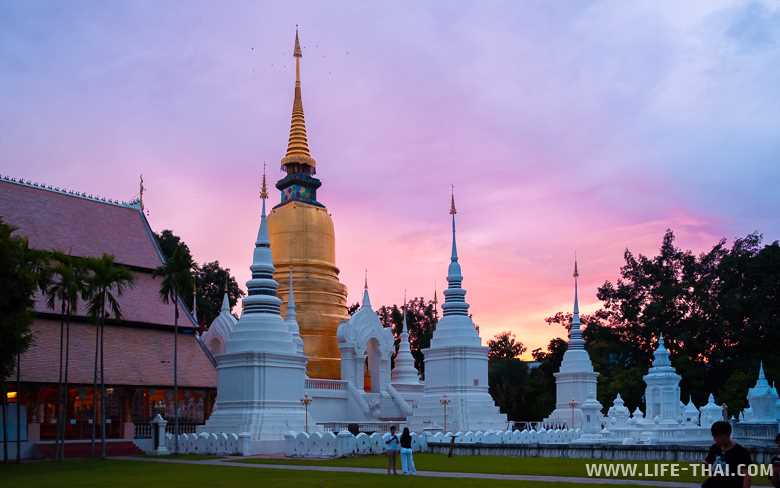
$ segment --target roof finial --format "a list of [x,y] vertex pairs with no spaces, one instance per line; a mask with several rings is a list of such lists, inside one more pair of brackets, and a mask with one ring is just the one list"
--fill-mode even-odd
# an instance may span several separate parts
[[[301,164],[309,166],[313,175],[315,172],[315,161],[311,156],[308,143],[302,99],[301,88],[300,63],[302,56],[302,52],[299,39],[298,27],[296,24],[296,31],[293,55],[295,59],[295,87],[290,130],[289,135],[287,151],[281,162],[283,166],[290,164]],[[299,172],[296,168],[295,172]]]
[[449,210],[450,215],[455,215],[457,212],[455,205],[454,198],[454,184],[451,184],[451,203],[450,212]]
[[260,193],[260,197],[264,200],[268,198],[267,184],[266,179],[266,164],[264,161],[262,180],[261,190]]
[[404,289],[403,307],[402,310],[403,314],[402,327],[402,333],[406,333],[408,332],[407,321],[407,300],[406,289]]
[[573,275],[575,287],[574,308],[573,312],[579,319],[579,314],[578,291],[578,276],[579,278],[578,265],[577,256],[575,250],[574,269]]
[[364,286],[363,301],[361,307],[361,308],[366,307],[371,308],[371,306],[368,289],[367,278],[367,269],[366,267],[364,281]]
[[455,216],[457,212],[455,205],[454,198],[454,185],[451,185],[451,205],[449,213],[452,217],[452,239],[451,262],[457,262],[458,258],[457,254],[456,235]]
[[198,319],[197,308],[197,279],[195,275],[193,273],[193,307],[192,311],[195,322],[199,325]]
[[294,47],[294,51],[293,56],[297,58],[301,58],[302,56],[302,51],[300,46],[299,37],[299,27],[297,23],[296,25],[295,42]]
[[144,184],[143,174],[140,174],[139,191],[139,199],[140,209],[143,214],[144,208],[144,199],[143,201],[144,193],[145,189]]

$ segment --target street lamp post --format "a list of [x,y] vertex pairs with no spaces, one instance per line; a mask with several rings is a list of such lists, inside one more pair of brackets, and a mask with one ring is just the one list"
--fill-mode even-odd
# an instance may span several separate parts
[[440,404],[441,404],[443,408],[444,420],[444,430],[446,433],[447,429],[447,407],[451,402],[450,398],[449,400],[445,394],[440,400]]
[[309,430],[308,425],[308,407],[312,402],[312,398],[307,394],[305,394],[303,398],[299,401],[303,404],[305,411],[305,431],[307,434]]

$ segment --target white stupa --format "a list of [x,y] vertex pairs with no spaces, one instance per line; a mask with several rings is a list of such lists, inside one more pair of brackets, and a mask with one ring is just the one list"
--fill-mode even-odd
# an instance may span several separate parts
[[678,424],[682,417],[680,384],[681,377],[671,365],[669,352],[665,346],[663,335],[660,335],[651,368],[643,378],[646,384],[645,396],[646,408],[646,422],[656,422],[668,424]]
[[306,359],[299,351],[287,324],[280,315],[280,300],[277,295],[277,283],[273,278],[274,269],[268,233],[265,203],[267,192],[264,175],[261,194],[262,200],[261,221],[250,268],[252,276],[247,283],[248,296],[243,299],[241,316],[225,344],[225,352],[217,356],[218,392],[214,410],[201,431],[218,433],[223,432],[248,433],[251,439],[249,448],[244,454],[275,452],[282,452],[284,448],[283,433],[290,431],[304,431],[305,418],[301,399],[304,394],[305,369]]
[[565,424],[570,428],[582,428],[584,418],[582,408],[587,400],[590,405],[597,397],[597,380],[598,374],[594,370],[582,336],[578,299],[578,267],[575,259],[574,272],[574,302],[573,313],[570,327],[568,348],[564,354],[559,371],[554,375],[556,379],[556,408],[545,421],[545,423]]
[[777,416],[776,407],[778,400],[778,394],[774,387],[770,385],[764,373],[763,362],[760,362],[758,377],[755,385],[749,389],[747,397],[750,406],[749,410],[750,414],[745,416],[745,421],[749,423],[773,423],[777,422]]
[[200,341],[208,348],[212,355],[216,355],[224,353],[226,343],[235,327],[237,320],[231,312],[227,290],[224,295],[219,315],[213,320],[208,329],[202,336],[199,336]]
[[470,431],[505,430],[507,426],[506,416],[501,414],[488,390],[488,348],[483,346],[474,324],[468,314],[469,305],[465,301],[466,290],[461,287],[463,278],[458,260],[455,229],[455,212],[454,195],[451,202],[452,228],[452,243],[451,260],[447,274],[448,287],[444,292],[443,317],[438,323],[433,335],[430,348],[424,350],[425,372],[425,383],[422,397],[408,420],[410,428],[419,433],[425,430]]
[[395,361],[395,366],[392,371],[392,376],[391,380],[393,385],[420,385],[418,372],[414,365],[415,361],[410,349],[409,336],[407,324],[407,305],[406,296],[404,298],[402,329],[400,336],[400,341],[398,350]]
[[715,403],[715,399],[713,394],[708,395],[708,401],[700,410],[700,425],[704,428],[709,429],[714,422],[721,420],[724,418],[723,408]]

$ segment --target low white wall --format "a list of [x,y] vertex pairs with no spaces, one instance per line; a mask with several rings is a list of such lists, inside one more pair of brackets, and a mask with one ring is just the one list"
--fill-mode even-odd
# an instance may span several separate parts
[[[374,433],[370,435],[361,432],[356,436],[348,431],[344,430],[336,434],[329,432],[317,432],[309,434],[304,432],[290,432],[285,435],[286,446],[285,455],[292,457],[341,457],[355,455],[380,454],[384,453],[386,446],[385,442],[390,434]],[[416,451],[427,451],[427,446],[426,436],[412,433],[412,448]]]

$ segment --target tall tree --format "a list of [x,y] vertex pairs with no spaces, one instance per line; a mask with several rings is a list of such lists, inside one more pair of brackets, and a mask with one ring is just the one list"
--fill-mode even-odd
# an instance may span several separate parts
[[72,314],[78,310],[79,295],[85,295],[87,291],[85,278],[86,272],[82,259],[74,258],[60,252],[52,252],[50,258],[50,266],[51,282],[45,291],[48,307],[53,310],[59,305],[61,311],[60,316],[59,378],[58,388],[59,396],[57,407],[57,422],[56,459],[61,461],[64,457],[64,446],[68,397],[69,351],[70,322]]
[[489,348],[488,355],[488,360],[509,360],[519,358],[527,349],[522,342],[517,341],[515,334],[509,331],[505,331],[498,334],[487,342]]
[[235,278],[230,273],[229,269],[220,267],[219,261],[208,262],[198,267],[187,244],[170,230],[165,230],[155,236],[163,255],[164,261],[172,258],[175,252],[179,253],[182,259],[191,261],[192,266],[186,274],[189,282],[181,284],[182,288],[177,291],[181,301],[190,311],[195,311],[197,300],[197,319],[199,324],[208,327],[220,312],[223,296],[227,288],[231,309],[245,293],[240,288]]
[[[208,327],[220,313],[223,296],[227,292],[231,309],[245,293],[239,287],[237,282],[228,269],[220,266],[219,261],[214,261],[198,266],[195,273],[198,322]],[[187,304],[192,307],[192,297]]]
[[164,303],[174,303],[174,340],[173,363],[174,398],[174,453],[178,455],[179,447],[179,419],[178,396],[178,330],[180,293],[192,285],[192,270],[195,265],[190,254],[180,247],[176,247],[168,260],[154,272],[155,276],[162,277],[160,291],[160,296]]
[[89,271],[87,282],[88,312],[97,322],[96,333],[95,368],[93,378],[93,410],[92,451],[93,457],[95,453],[96,422],[98,418],[97,401],[98,365],[99,369],[100,390],[99,394],[101,433],[101,457],[105,458],[107,453],[106,436],[106,394],[104,368],[104,346],[105,322],[107,317],[111,316],[119,320],[122,316],[121,306],[118,299],[123,294],[125,289],[133,285],[134,278],[132,273],[126,268],[116,263],[114,257],[103,253],[102,257],[86,259],[86,266]]
[[[3,440],[3,458],[6,463],[8,459],[7,394],[5,381],[19,365],[19,356],[30,347],[32,340],[31,326],[33,318],[32,310],[36,290],[45,286],[48,277],[45,264],[45,255],[30,248],[26,238],[14,235],[15,227],[5,224],[0,217],[0,380],[2,384],[2,394]],[[20,398],[17,391],[17,407]]]

